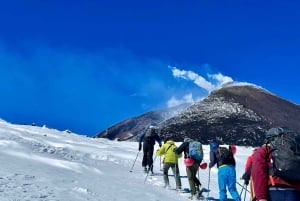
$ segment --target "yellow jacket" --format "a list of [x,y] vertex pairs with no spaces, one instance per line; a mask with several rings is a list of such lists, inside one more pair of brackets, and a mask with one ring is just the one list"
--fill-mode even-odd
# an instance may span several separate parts
[[163,144],[161,148],[156,151],[156,155],[160,156],[165,155],[164,162],[178,163],[178,158],[180,158],[182,157],[182,153],[180,154],[176,154],[174,153],[174,149],[177,148],[173,140],[168,140],[167,142]]

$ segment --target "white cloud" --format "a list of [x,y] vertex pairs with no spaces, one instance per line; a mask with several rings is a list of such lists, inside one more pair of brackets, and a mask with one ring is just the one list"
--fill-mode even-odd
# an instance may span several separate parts
[[231,77],[222,75],[223,74],[219,73],[217,74],[208,74],[208,77],[212,78],[212,79],[217,81],[216,88],[220,88],[223,84],[231,82],[233,82],[233,79]]
[[[228,76],[224,76],[224,75],[220,73],[214,74],[208,74],[206,75],[208,79],[190,70],[183,70],[176,68],[178,67],[173,67],[169,66],[170,69],[171,67],[173,77],[178,78],[185,79],[183,80],[191,81],[197,86],[202,89],[204,89],[207,93],[208,94],[212,91],[221,87],[222,87],[222,85],[226,83],[233,82],[232,78]],[[204,97],[193,98],[194,95],[191,93],[187,95],[185,95],[181,98],[175,98],[174,96],[167,101],[167,105],[168,107],[172,107],[185,103],[193,103],[203,98]]]
[[168,100],[167,104],[168,108],[174,107],[181,104],[186,103],[193,103],[196,101],[193,99],[193,95],[191,94],[192,93],[188,94],[184,96],[180,99],[177,99],[177,98],[173,96],[172,98]]
[[208,92],[212,92],[211,91],[221,87],[224,84],[228,82],[233,82],[233,80],[231,77],[222,75],[221,73],[213,74],[207,74],[207,77],[211,79],[210,80],[206,80],[203,76],[199,75],[196,73],[192,71],[188,70],[189,71],[183,70],[181,70],[176,67],[172,67],[172,72],[174,77],[192,81],[198,86],[203,89],[204,89]]
[[213,84],[208,81],[203,77],[199,75],[192,71],[181,70],[175,67],[172,67],[173,76],[175,77],[193,81],[195,84],[201,88],[202,88],[209,92],[213,90],[216,87]]

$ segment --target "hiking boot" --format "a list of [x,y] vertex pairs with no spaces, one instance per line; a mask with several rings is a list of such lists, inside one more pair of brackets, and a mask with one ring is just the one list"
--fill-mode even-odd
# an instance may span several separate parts
[[194,194],[190,194],[192,195],[188,196],[188,199],[192,200],[196,199],[196,196]]
[[170,185],[169,184],[165,184],[164,187],[166,189],[171,189]]

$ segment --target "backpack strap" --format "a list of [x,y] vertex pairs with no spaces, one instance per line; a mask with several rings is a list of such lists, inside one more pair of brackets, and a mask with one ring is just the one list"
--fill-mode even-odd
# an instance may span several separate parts
[[272,186],[275,186],[274,177],[273,179],[274,173],[272,168],[273,167],[268,164],[272,163],[270,159],[270,155],[272,151],[273,150],[269,150],[272,148],[268,145],[268,143],[265,144],[266,150],[266,159],[268,170],[267,169],[269,176],[269,180]]
[[173,147],[173,144],[169,145],[170,146],[166,149],[165,153],[167,153],[167,152],[172,145]]

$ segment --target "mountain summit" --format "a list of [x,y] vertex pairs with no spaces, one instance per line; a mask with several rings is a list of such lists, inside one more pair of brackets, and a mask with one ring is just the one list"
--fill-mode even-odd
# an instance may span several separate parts
[[[294,129],[299,132],[300,130],[300,107],[276,95],[271,93],[264,89],[255,85],[244,83],[228,83],[221,88],[212,92],[208,97],[188,107],[179,109],[177,114],[167,119],[161,118],[162,114],[167,111],[158,111],[150,112],[134,118],[134,121],[126,120],[115,125],[103,132],[101,132],[94,137],[103,137],[111,139],[119,138],[121,140],[136,140],[138,134],[150,124],[154,123],[159,126],[160,135],[164,138],[172,136],[176,141],[182,141],[185,136],[197,139],[206,144],[213,139],[218,139],[221,143],[228,144],[233,144],[251,146],[258,146],[263,144],[265,132],[271,127],[280,126],[287,126]],[[132,128],[127,130],[131,137],[124,138],[117,132],[122,127]],[[147,124],[143,124],[140,122],[147,122]],[[135,126],[132,125],[135,121]]]

